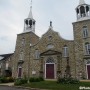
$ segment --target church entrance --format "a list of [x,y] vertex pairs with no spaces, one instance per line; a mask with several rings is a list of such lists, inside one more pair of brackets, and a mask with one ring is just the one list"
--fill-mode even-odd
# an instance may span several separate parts
[[54,79],[55,77],[55,66],[54,59],[51,57],[50,57],[46,60],[45,69],[45,78],[48,79]]
[[46,79],[54,79],[54,64],[46,64]]
[[21,78],[22,76],[22,67],[18,67],[18,78]]
[[[60,56],[61,58],[61,52],[56,51],[52,50],[48,50],[40,54],[41,58],[42,56],[41,65],[41,70],[44,70],[43,75],[44,73],[44,78],[47,79],[56,79],[57,77],[57,65],[56,60],[57,62],[57,56]],[[43,58],[43,56],[44,56],[44,57]],[[44,62],[44,63],[43,64],[43,62]]]
[[87,65],[87,78],[90,79],[90,65]]

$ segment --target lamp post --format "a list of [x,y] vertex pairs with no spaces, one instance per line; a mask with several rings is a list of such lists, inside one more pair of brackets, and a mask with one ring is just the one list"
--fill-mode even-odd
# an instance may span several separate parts
[[70,70],[69,61],[69,57],[65,58],[67,59],[67,63],[66,70],[66,78],[67,78],[71,77]]
[[28,65],[28,82],[29,84],[29,80],[30,72],[29,73],[30,67],[29,69],[30,65],[30,60],[31,48],[32,44],[30,42],[29,54]]

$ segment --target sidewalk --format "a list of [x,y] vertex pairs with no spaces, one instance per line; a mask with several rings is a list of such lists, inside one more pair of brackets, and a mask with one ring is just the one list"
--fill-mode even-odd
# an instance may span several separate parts
[[14,86],[14,83],[2,83],[4,84],[0,84],[1,85],[10,86]]
[[79,80],[82,82],[90,82],[90,80]]
[[2,83],[4,84],[0,84],[0,86],[7,86],[12,87],[25,89],[34,90],[46,90],[48,89],[43,89],[33,88],[21,86],[14,86],[14,83]]

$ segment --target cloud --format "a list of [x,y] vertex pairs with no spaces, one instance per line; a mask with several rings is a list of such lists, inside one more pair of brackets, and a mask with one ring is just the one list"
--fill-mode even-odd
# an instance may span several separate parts
[[[76,14],[75,9],[79,2],[79,0],[67,0],[69,1],[63,0],[33,0],[33,16],[36,21],[36,34],[40,36],[45,33],[48,29],[50,20],[52,20],[53,24],[53,28],[54,30],[59,32],[62,37],[66,39],[73,39],[73,31],[72,22],[76,21]],[[13,52],[15,49],[16,37],[18,33],[22,33],[23,32],[24,24],[24,19],[27,18],[28,15],[30,10],[30,0],[0,0],[0,53],[6,53]],[[86,0],[87,3],[89,3],[89,0]]]

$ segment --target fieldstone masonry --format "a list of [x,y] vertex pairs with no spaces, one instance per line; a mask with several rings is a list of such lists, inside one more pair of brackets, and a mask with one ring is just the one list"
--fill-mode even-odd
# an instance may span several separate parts
[[[90,48],[90,44],[86,47],[85,45],[87,42],[90,43],[90,5],[86,4],[80,0],[80,2],[76,9],[77,17],[77,21],[72,23],[73,24],[74,40],[66,40],[61,37],[58,32],[54,31],[53,27],[52,26],[52,22],[50,22],[50,24],[49,28],[46,33],[42,35],[42,37],[37,36],[34,31],[35,31],[35,25],[35,21],[32,16],[30,16],[26,19],[24,21],[25,25],[24,29],[25,29],[23,33],[17,35],[17,38],[15,51],[13,55],[12,56],[12,60],[10,60],[10,64],[12,68],[12,77],[19,78],[28,77],[26,78],[33,77],[42,77],[45,79],[55,79],[63,77],[71,77],[79,79],[90,79],[90,70],[89,66],[90,62],[90,53],[88,54],[86,54],[86,49],[88,52]],[[87,31],[83,31],[83,27],[85,26],[88,28],[84,29]],[[85,35],[87,35],[87,37],[83,37],[83,33]],[[31,13],[32,13],[32,11],[30,11]]]

